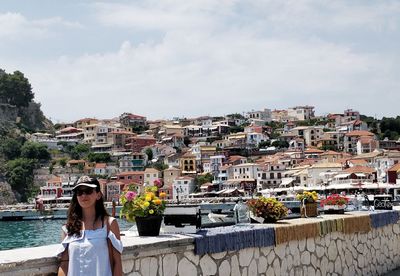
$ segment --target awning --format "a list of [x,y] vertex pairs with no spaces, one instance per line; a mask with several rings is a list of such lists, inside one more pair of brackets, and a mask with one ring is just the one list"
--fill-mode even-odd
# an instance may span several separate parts
[[[328,189],[351,189],[358,188],[357,185],[345,184],[332,184],[334,185],[329,185],[325,188]],[[364,188],[363,184],[362,186],[361,184],[360,188]]]
[[280,185],[278,186],[281,187],[285,187],[290,184],[294,181],[294,178],[290,178],[291,177],[287,178],[283,178],[281,179],[282,181]]
[[358,177],[365,177],[367,176],[363,173],[356,173],[354,174]]
[[351,175],[348,173],[345,174],[339,174],[333,177],[336,179],[341,178],[346,178]]

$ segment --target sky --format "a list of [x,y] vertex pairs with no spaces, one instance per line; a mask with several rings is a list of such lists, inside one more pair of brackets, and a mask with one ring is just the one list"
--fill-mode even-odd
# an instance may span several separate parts
[[400,1],[384,1],[355,0],[349,1],[271,0],[189,0],[138,1],[38,0],[34,1],[0,0],[0,67],[9,73],[18,70],[24,73],[32,84],[35,100],[41,104],[44,114],[55,123],[70,122],[86,117],[102,119],[113,118],[127,112],[145,116],[149,119],[170,119],[174,117],[218,116],[264,109],[283,109],[300,105],[313,105],[317,115],[342,112],[350,107],[364,114],[379,117],[399,116],[400,89]]

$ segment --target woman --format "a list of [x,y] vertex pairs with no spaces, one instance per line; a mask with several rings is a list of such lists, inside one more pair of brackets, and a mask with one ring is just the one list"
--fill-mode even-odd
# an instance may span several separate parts
[[74,192],[69,208],[67,222],[63,227],[63,236],[62,247],[59,252],[60,260],[60,265],[58,275],[80,275],[107,276],[112,275],[117,276],[122,275],[122,268],[121,255],[123,246],[120,240],[120,232],[118,224],[116,220],[109,216],[104,206],[103,198],[98,180],[87,176],[81,176],[73,190]]

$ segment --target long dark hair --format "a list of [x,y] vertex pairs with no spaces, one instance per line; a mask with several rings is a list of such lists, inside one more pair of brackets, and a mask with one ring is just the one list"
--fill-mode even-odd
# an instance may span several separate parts
[[[72,197],[68,211],[67,221],[66,225],[68,236],[75,235],[80,236],[82,227],[82,208],[79,204],[77,199],[77,195],[76,190]],[[105,217],[109,215],[104,205],[103,194],[100,199],[96,200],[95,207],[95,222],[99,217],[103,222]],[[96,192],[100,192],[99,186],[97,189],[96,187]]]

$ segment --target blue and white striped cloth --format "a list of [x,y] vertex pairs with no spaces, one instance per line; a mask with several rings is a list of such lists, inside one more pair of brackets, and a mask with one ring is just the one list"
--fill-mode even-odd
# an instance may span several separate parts
[[268,227],[256,227],[253,225],[244,226],[234,226],[220,227],[200,230],[196,235],[192,235],[195,237],[195,255],[203,255],[209,253],[217,253],[227,251],[234,251],[246,248],[255,247],[262,247],[273,246],[275,243],[275,235],[274,228]]
[[371,224],[371,228],[376,228],[383,227],[390,224],[395,224],[398,222],[399,218],[399,212],[397,211],[382,211],[376,210],[376,211],[370,214]]

